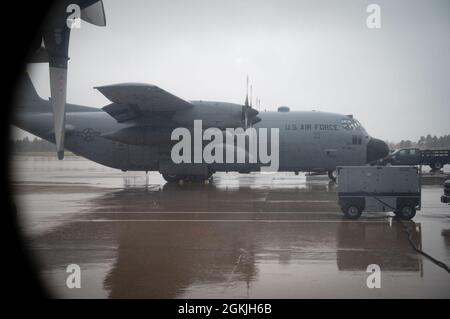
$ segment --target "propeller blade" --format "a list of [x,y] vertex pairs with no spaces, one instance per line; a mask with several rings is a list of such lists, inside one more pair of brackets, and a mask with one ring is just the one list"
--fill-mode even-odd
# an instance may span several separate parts
[[248,127],[248,115],[247,108],[249,107],[246,107],[245,113],[245,117],[244,128],[247,129]]
[[97,26],[106,26],[106,18],[103,4],[102,0],[100,0],[86,7],[84,7],[81,11],[81,19],[87,22]]
[[66,102],[67,80],[67,69],[63,68],[54,67],[50,67],[50,79],[51,99],[51,103],[53,111],[54,128],[55,140],[57,151],[58,159],[62,160],[64,157],[64,148],[65,126],[65,110]]
[[241,120],[243,123],[245,129],[247,128],[248,120],[247,109],[249,105],[249,89],[248,91],[249,83],[249,78],[247,74],[246,85],[246,95],[245,99],[244,104],[242,107],[242,111]]
[[[249,77],[247,76],[246,96],[245,101],[243,106],[242,104],[242,110],[241,121],[245,129],[260,121],[262,120],[256,116],[259,112],[256,109],[252,108],[252,97],[253,89],[251,84],[249,87]],[[249,96],[249,92],[250,90],[250,94]],[[259,99],[256,100],[259,101]]]
[[249,89],[248,91],[249,83],[249,78],[247,74],[246,89],[246,96],[244,105],[247,107],[248,107],[249,103],[249,93],[248,95],[249,91],[248,93]]

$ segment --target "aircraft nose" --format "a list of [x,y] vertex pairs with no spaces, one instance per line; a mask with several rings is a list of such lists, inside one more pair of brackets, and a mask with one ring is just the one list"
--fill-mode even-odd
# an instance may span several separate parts
[[367,145],[367,163],[370,163],[376,160],[386,157],[389,153],[389,149],[387,144],[383,141],[375,138],[371,138]]

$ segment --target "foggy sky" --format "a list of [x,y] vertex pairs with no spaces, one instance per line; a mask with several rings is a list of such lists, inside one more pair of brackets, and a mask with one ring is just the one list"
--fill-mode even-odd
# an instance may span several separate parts
[[[155,84],[184,99],[199,99],[243,103],[245,96],[245,78],[248,73],[253,84],[253,96],[261,99],[261,109],[274,110],[281,105],[287,105],[293,110],[320,110],[354,115],[372,136],[391,141],[406,139],[416,140],[423,134],[437,135],[450,134],[449,116],[450,104],[450,1],[372,0],[318,1],[248,0],[218,1],[214,0],[136,1],[103,0],[106,12],[107,28],[100,28],[82,22],[81,29],[72,30],[69,53],[68,102],[99,107],[110,102],[92,87],[119,82],[143,82]],[[30,67],[32,79],[41,97],[49,97],[48,64],[35,64]],[[381,29],[368,29],[366,25],[367,7],[371,2],[381,6]]]

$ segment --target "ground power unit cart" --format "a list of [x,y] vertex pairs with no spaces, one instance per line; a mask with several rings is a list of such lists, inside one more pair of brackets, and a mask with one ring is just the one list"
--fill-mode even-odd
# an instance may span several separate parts
[[360,217],[363,211],[370,212],[394,212],[398,218],[405,219],[412,219],[421,206],[421,185],[419,169],[414,166],[344,166],[337,168],[337,185],[338,203],[346,217],[352,219],[356,219]]

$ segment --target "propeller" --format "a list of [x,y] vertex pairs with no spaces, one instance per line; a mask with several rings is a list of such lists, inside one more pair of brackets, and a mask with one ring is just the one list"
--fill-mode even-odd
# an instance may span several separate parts
[[53,113],[53,129],[54,133],[58,159],[63,159],[64,155],[65,119],[65,112],[67,89],[68,49],[69,47],[70,29],[66,22],[69,16],[68,10],[73,1],[79,6],[81,19],[89,23],[99,26],[105,26],[106,22],[103,4],[102,0],[62,0],[54,5],[53,15],[48,20],[46,25],[37,39],[34,47],[35,53],[29,59],[29,63],[49,63],[51,102]]
[[243,123],[244,129],[246,129],[251,126],[257,122],[261,120],[256,116],[259,112],[253,108],[252,107],[252,85],[250,85],[250,99],[249,96],[249,78],[247,75],[246,88],[246,96],[244,104],[242,108],[241,122]]

